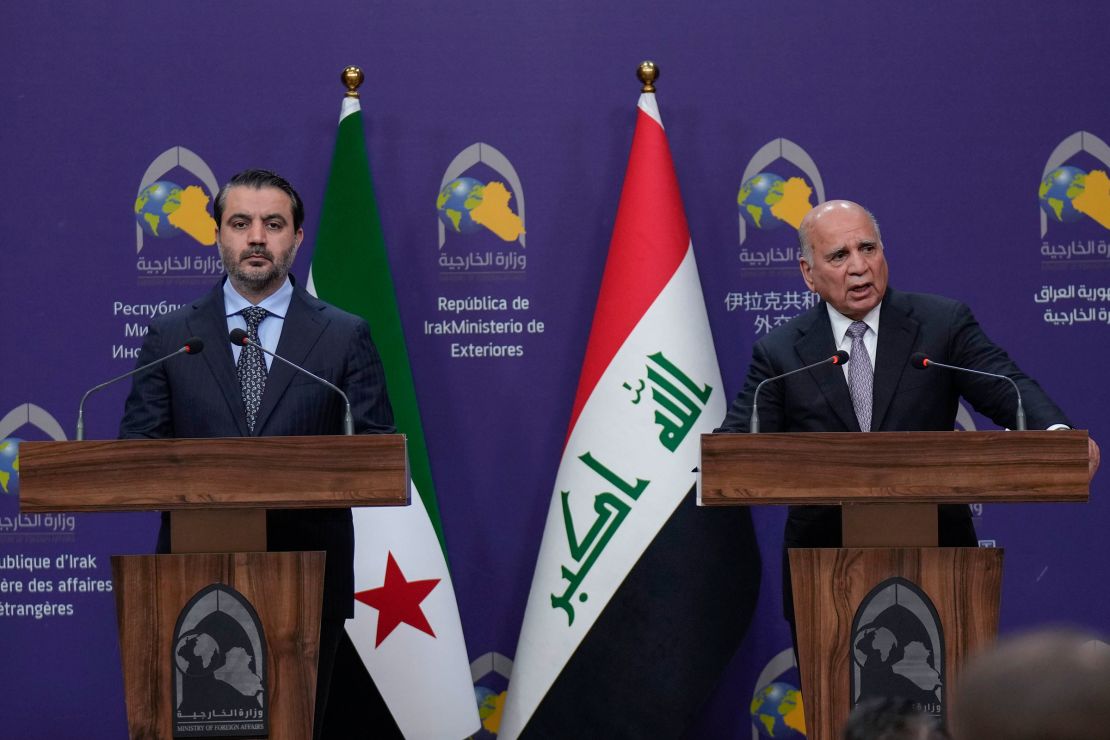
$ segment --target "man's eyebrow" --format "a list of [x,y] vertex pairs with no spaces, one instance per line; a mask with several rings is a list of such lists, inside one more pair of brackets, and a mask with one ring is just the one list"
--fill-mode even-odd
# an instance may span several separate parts
[[[262,215],[261,220],[266,221],[279,220],[283,222],[288,221],[282,213],[271,213],[273,214]],[[244,219],[248,221],[252,219],[252,215],[250,214],[240,212],[226,215],[228,220],[239,218]]]

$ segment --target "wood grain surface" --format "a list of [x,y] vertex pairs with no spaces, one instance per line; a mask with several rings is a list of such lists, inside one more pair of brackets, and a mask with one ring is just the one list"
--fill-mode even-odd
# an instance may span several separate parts
[[939,616],[944,635],[946,678],[945,695],[951,697],[960,669],[970,655],[994,640],[998,629],[1003,550],[982,548],[830,548],[826,549],[790,549],[789,554],[793,583],[802,691],[808,737],[814,740],[837,740],[851,709],[851,624],[862,601],[877,585],[891,577],[902,577],[917,585],[931,600]]
[[404,435],[375,435],[51,442],[25,442],[21,444],[21,509],[26,512],[140,511],[231,507],[240,508],[324,508],[408,504],[409,479]]
[[269,664],[267,686],[272,740],[300,740],[311,737],[323,584],[324,553],[316,552],[117,556],[112,558],[129,733],[131,738],[172,738],[172,685],[174,630],[180,612],[198,591],[213,583],[227,584],[239,592],[255,607],[263,626]]
[[1086,430],[1011,432],[919,432],[755,434],[711,434],[702,436],[701,497],[702,505],[829,504],[877,502],[926,503],[1013,502],[1052,501],[1082,502],[1088,499],[1088,454]]

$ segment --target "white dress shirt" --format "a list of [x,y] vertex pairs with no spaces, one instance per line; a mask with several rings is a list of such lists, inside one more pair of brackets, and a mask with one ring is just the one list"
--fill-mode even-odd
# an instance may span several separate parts
[[[264,299],[257,305],[270,313],[259,325],[259,343],[269,352],[276,352],[283,327],[285,317],[288,311],[293,293],[293,285],[287,277],[282,286],[274,293]],[[231,279],[226,279],[223,287],[226,319],[229,333],[236,328],[247,331],[246,319],[239,312],[253,305],[232,287]],[[233,359],[237,365],[242,347],[232,344]],[[267,369],[272,365],[273,357],[264,353]]]

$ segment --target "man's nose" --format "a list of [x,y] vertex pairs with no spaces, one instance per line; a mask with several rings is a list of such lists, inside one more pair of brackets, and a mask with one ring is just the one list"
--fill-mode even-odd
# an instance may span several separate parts
[[264,244],[266,240],[266,234],[264,224],[260,221],[252,222],[248,230],[248,241],[252,244]]
[[852,274],[861,274],[867,270],[868,265],[867,261],[859,250],[854,250],[849,252],[848,261],[848,271]]

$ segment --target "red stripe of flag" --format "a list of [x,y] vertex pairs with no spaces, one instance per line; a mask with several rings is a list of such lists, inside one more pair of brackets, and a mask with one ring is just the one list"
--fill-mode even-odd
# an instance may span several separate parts
[[587,400],[616,353],[677,270],[688,249],[690,237],[669,147],[662,125],[638,107],[636,128],[593,323],[568,429],[568,439]]

